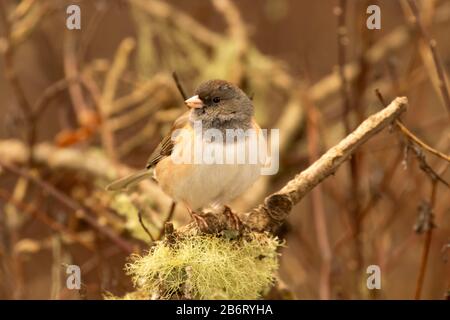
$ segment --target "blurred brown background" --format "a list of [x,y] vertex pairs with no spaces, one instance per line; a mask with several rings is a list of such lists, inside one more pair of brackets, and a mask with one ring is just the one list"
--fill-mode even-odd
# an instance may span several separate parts
[[[124,205],[143,209],[152,232],[157,236],[171,204],[153,186],[146,196],[139,189],[122,199],[102,191],[109,180],[134,168],[141,168],[174,119],[186,110],[170,74],[175,70],[188,94],[204,79],[224,78],[237,83],[254,99],[258,120],[264,128],[279,128],[281,140],[280,171],[276,176],[265,177],[232,207],[244,210],[260,202],[267,194],[278,189],[369,115],[382,107],[374,92],[378,87],[388,103],[396,96],[407,95],[410,107],[402,119],[405,125],[424,142],[445,154],[450,154],[449,112],[442,101],[429,49],[416,29],[405,1],[327,0],[314,1],[286,0],[185,1],[93,0],[89,1],[23,0],[1,0],[0,119],[0,159],[15,166],[0,170],[0,299],[96,299],[108,291],[121,296],[133,287],[122,269],[130,252],[145,250],[147,240],[134,216],[125,214]],[[436,182],[434,201],[431,195],[434,184],[402,134],[393,128],[382,132],[359,149],[356,155],[294,209],[288,222],[278,234],[287,241],[281,253],[279,273],[283,295],[303,299],[333,298],[338,299],[413,299],[422,283],[420,298],[443,299],[449,290],[450,272],[447,249],[450,239],[450,191],[444,182]],[[443,68],[448,75],[450,68],[450,1],[418,1],[424,26],[435,40]],[[83,288],[80,292],[65,289],[65,264],[81,265]],[[449,162],[422,151],[428,165],[446,182],[450,181]],[[366,268],[373,264],[381,266],[382,290],[366,290]],[[81,7],[81,30],[69,30],[65,27],[67,6],[74,3]],[[431,206],[434,224],[422,282],[419,275],[424,262],[423,252],[427,247],[427,232],[414,232],[414,225],[426,226]],[[370,3],[381,7],[381,30],[367,30],[366,9]],[[346,69],[347,89],[343,94],[338,61],[352,64]],[[177,208],[174,218],[177,227],[189,219],[183,208]],[[29,145],[40,147],[36,161],[28,161],[26,151]],[[339,8],[345,10],[345,29],[338,27]],[[338,30],[344,31],[342,46],[338,47]],[[48,190],[49,185],[57,189],[56,194]]]

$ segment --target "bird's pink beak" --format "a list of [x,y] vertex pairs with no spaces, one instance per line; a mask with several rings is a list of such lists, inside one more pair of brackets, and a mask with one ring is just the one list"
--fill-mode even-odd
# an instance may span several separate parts
[[199,108],[203,108],[204,105],[202,100],[200,99],[198,95],[196,95],[189,98],[190,99],[185,100],[186,105],[190,108],[195,108],[195,109]]

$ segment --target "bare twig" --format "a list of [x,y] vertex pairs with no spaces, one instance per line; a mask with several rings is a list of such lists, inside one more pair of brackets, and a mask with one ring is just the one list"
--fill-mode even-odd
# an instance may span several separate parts
[[128,58],[135,46],[135,41],[131,38],[127,38],[122,41],[117,50],[112,66],[106,76],[104,85],[100,101],[100,112],[103,124],[101,128],[101,132],[102,140],[108,155],[111,158],[117,160],[116,150],[115,149],[114,134],[109,125],[108,119],[113,110],[113,103],[116,93],[119,80],[128,65]]
[[13,21],[16,20],[20,19],[26,15],[30,12],[30,10],[37,1],[35,0],[23,0],[15,7],[13,11],[9,14],[8,19]]
[[33,108],[33,117],[35,121],[42,115],[46,108],[49,104],[51,100],[58,96],[62,92],[69,87],[71,83],[75,82],[79,82],[81,80],[78,78],[70,78],[68,79],[64,78],[54,83],[47,87],[39,98],[35,101]]
[[106,8],[101,7],[94,11],[94,12],[87,25],[86,30],[82,33],[82,37],[80,41],[79,47],[77,51],[77,57],[80,62],[81,66],[83,66],[83,62],[86,58],[86,54],[93,40],[104,17],[107,11]]
[[[379,184],[379,189],[381,190],[386,189],[395,171],[398,167],[401,162],[402,158],[402,154],[400,151],[397,156],[391,164],[383,175],[383,177]],[[370,211],[378,202],[381,198],[378,193],[372,193],[370,198],[363,208],[360,211],[357,217],[359,224],[362,224],[367,215]],[[352,228],[349,228],[335,243],[333,247],[333,252],[338,251],[346,241],[358,236]]]
[[[395,122],[396,125],[405,136],[412,142],[416,144],[425,150],[436,156],[449,162],[450,162],[450,156],[446,155],[439,151],[433,148],[428,145],[415,135],[404,125],[403,125],[401,121],[397,119]],[[375,89],[375,92],[378,98],[384,107],[385,105],[386,107],[386,103],[379,89]]]
[[[40,23],[45,20],[44,18],[57,10],[57,7],[49,1],[36,1],[35,5],[32,6],[31,10],[24,9],[19,15],[14,15],[14,13],[20,13],[16,11],[13,12],[12,21],[11,35],[12,45],[17,46],[29,38],[33,31],[35,31]],[[19,19],[17,19],[20,14],[23,16]]]
[[172,201],[171,208],[170,206],[169,213],[164,221],[162,225],[162,227],[158,236],[158,239],[162,239],[163,235],[164,236],[166,229],[166,224],[172,220],[173,215],[175,211],[176,206],[176,202],[174,201]]
[[[316,230],[317,240],[320,250],[322,261],[320,273],[319,294],[321,300],[329,300],[331,297],[331,270],[332,254],[328,235],[328,231],[323,198],[323,192],[320,185],[311,191],[312,207]],[[320,155],[319,144],[318,112],[315,106],[305,96],[305,105],[307,106],[308,114],[308,135],[308,150],[310,163],[314,163]]]
[[233,73],[231,77],[232,82],[242,85],[245,81],[245,74],[244,63],[248,47],[247,34],[247,29],[239,11],[239,10],[233,2],[229,0],[213,0],[212,2],[215,7],[224,17],[228,25],[228,33],[236,48],[234,64],[233,65]]
[[449,162],[450,162],[450,156],[446,155],[439,151],[429,146],[421,140],[410,131],[398,120],[397,119],[396,124],[403,134],[406,136],[413,142],[425,150],[436,156]]
[[[417,280],[415,295],[416,300],[420,299],[426,271],[426,267],[428,259],[432,236],[432,231],[434,227],[433,220],[433,215],[432,211],[436,200],[437,183],[441,182],[450,188],[450,185],[437,174],[427,163],[423,154],[417,145],[413,145],[406,148],[412,148],[420,164],[420,168],[427,174],[431,182],[432,188],[429,202],[422,203],[419,209],[419,213],[421,218],[415,228],[416,232],[425,232],[425,238],[419,272]],[[400,129],[403,134],[407,137],[408,141],[412,141],[419,145],[426,145],[405,128],[398,119],[394,122]],[[380,91],[376,89],[376,94],[383,105],[385,105],[384,99]],[[435,150],[430,147],[426,146],[426,150]],[[436,151],[431,153],[436,154]]]
[[[5,47],[3,51],[4,65],[4,71],[6,79],[9,81],[10,85],[25,119],[27,127],[26,140],[31,151],[36,139],[36,126],[33,120],[31,105],[28,100],[17,73],[15,66],[14,55],[15,57],[12,32],[12,28],[8,20],[6,4],[4,1],[0,1],[0,20],[3,24],[5,29]],[[29,163],[32,164],[32,155],[30,152]]]
[[125,141],[118,147],[117,152],[121,158],[132,152],[132,151],[141,146],[149,141],[155,133],[157,128],[154,122],[148,122],[141,130],[131,137]]
[[145,225],[142,217],[142,213],[141,210],[138,210],[138,216],[139,222],[142,227],[149,237],[152,243],[153,242],[155,241],[154,237],[153,237],[148,229]]
[[6,190],[0,189],[0,197],[13,204],[17,208],[22,211],[31,215],[43,223],[47,225],[52,229],[66,235],[86,248],[91,251],[94,251],[92,244],[83,240],[75,233],[50,217],[33,206],[25,203],[16,199]]
[[188,98],[188,97],[185,92],[182,86],[179,78],[176,72],[174,71],[172,74],[172,76],[177,87],[177,88],[181,95],[184,101],[185,100]]
[[438,85],[441,92],[442,97],[444,104],[448,111],[450,117],[450,95],[445,72],[442,62],[437,50],[437,45],[436,40],[431,37],[425,27],[421,18],[420,13],[415,0],[407,0],[410,8],[414,16],[414,21],[423,39],[428,45],[430,49],[432,55],[436,70],[437,75],[439,80]]
[[120,44],[115,55],[114,60],[109,71],[107,73],[102,93],[102,103],[101,108],[103,113],[108,117],[113,111],[113,103],[115,96],[117,92],[118,83],[120,79],[128,64],[129,55],[130,55],[135,46],[135,41],[131,38],[125,38]]
[[72,210],[73,210],[77,217],[83,220],[91,226],[108,237],[127,253],[131,253],[134,251],[132,245],[117,235],[111,230],[105,226],[101,225],[97,220],[89,215],[83,207],[74,200],[63,193],[51,185],[35,176],[31,175],[27,172],[9,163],[0,160],[0,166],[36,184],[61,203]]
[[[73,33],[66,31],[63,45],[64,51],[64,70],[66,79],[79,78],[78,63],[76,53],[76,43]],[[82,89],[79,83],[75,82],[69,82],[69,93],[74,110],[79,124],[84,126],[84,117],[87,112],[89,108],[85,100]]]
[[429,203],[423,203],[420,209],[422,212],[420,213],[425,215],[425,220],[427,221],[422,221],[421,229],[425,232],[425,237],[420,265],[419,273],[416,284],[415,299],[419,300],[421,296],[424,281],[425,277],[427,264],[431,245],[432,235],[433,230],[434,226],[433,221],[433,215],[432,211],[436,200],[437,180],[431,180],[432,186],[431,194]]
[[346,49],[348,41],[347,34],[346,20],[347,10],[347,4],[346,0],[339,0],[339,5],[334,8],[334,13],[337,17],[338,21],[337,35],[338,53],[338,69],[340,81],[341,93],[343,104],[343,113],[344,123],[346,130],[347,135],[351,131],[349,116],[351,105],[347,79],[345,72],[346,54]]
[[[337,35],[338,53],[338,68],[341,85],[341,93],[343,104],[343,111],[342,116],[347,136],[351,131],[350,113],[352,109],[348,83],[346,74],[345,73],[346,53],[346,49],[348,41],[346,22],[347,10],[347,0],[339,0],[339,5],[336,7],[334,12],[338,20],[338,31]],[[356,235],[359,233],[361,228],[358,217],[360,209],[359,190],[359,173],[358,156],[355,151],[349,162],[350,170],[351,186],[350,193],[352,201],[350,201],[349,216],[350,223],[353,230],[352,234]],[[361,268],[362,263],[361,244],[358,237],[354,237],[354,243],[355,257],[358,270]]]
[[153,77],[138,87],[129,94],[122,97],[117,98],[113,103],[112,110],[112,114],[116,113],[120,113],[129,108],[137,106],[144,103],[150,97],[160,93],[163,93],[167,95],[171,95],[173,91],[165,90],[164,86],[169,90],[169,82],[170,78],[164,73],[153,76]]
[[209,46],[214,46],[221,41],[221,36],[205,27],[199,23],[194,19],[180,10],[176,9],[168,3],[163,1],[153,0],[151,2],[144,0],[129,0],[129,2],[144,11],[145,11],[154,17],[161,19],[167,19],[180,29],[190,33],[196,40]]
[[449,188],[450,188],[450,186],[448,182],[447,182],[436,172],[431,167],[426,161],[425,156],[421,150],[420,148],[415,145],[411,145],[406,147],[409,149],[407,150],[412,149],[419,163],[420,169],[425,172],[429,178],[433,181],[440,182]]

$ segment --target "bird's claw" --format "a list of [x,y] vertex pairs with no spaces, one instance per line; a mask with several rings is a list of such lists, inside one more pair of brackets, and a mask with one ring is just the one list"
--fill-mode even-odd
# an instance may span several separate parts
[[201,215],[194,212],[191,213],[192,217],[196,223],[198,227],[201,231],[205,231],[209,229],[209,226],[205,219]]
[[232,225],[233,229],[240,231],[242,227],[242,223],[238,216],[235,214],[233,212],[228,206],[225,206],[224,213],[231,222],[231,227]]

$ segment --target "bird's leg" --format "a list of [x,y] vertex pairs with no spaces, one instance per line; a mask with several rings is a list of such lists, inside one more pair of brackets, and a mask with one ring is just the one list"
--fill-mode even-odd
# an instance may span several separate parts
[[208,230],[209,228],[209,227],[205,219],[200,215],[194,212],[190,207],[186,205],[188,211],[191,217],[196,223],[198,227],[201,231]]
[[238,216],[235,214],[233,212],[230,207],[229,207],[225,205],[224,208],[224,213],[231,221],[231,223],[234,229],[239,230],[241,229],[242,225],[242,223]]

